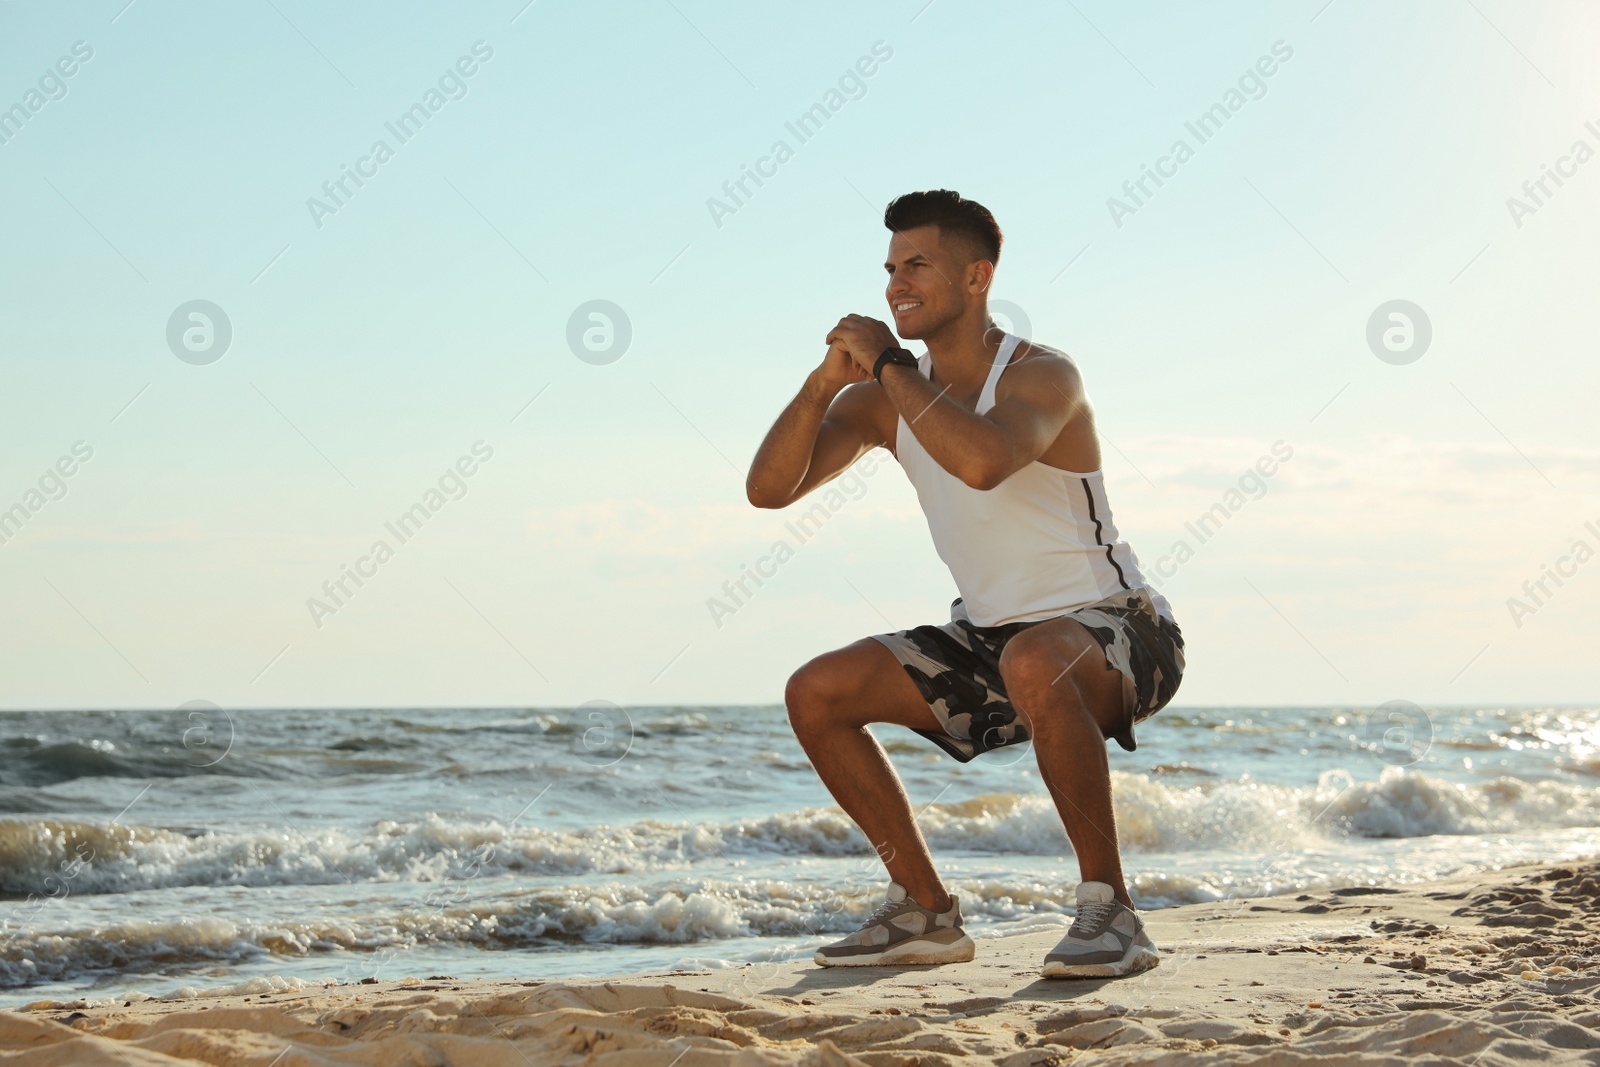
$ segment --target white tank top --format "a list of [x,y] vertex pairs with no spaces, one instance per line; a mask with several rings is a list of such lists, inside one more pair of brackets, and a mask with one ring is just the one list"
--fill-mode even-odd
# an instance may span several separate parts
[[[939,465],[923,447],[903,417],[898,420],[895,454],[917,492],[937,551],[952,573],[963,604],[955,612],[981,627],[1047,619],[1128,590],[1146,589],[1160,615],[1172,618],[1166,599],[1145,583],[1132,548],[1119,537],[1105,493],[1102,472],[1074,473],[1034,461],[988,492],[971,488]],[[976,414],[984,414],[994,405],[997,382],[1021,339],[1006,333],[976,406]],[[930,356],[924,355],[918,363],[922,375],[930,376]]]

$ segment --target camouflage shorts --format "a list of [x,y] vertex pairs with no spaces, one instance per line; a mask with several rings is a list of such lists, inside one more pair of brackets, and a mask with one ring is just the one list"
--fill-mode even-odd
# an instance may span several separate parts
[[[1029,740],[1028,735],[1007,695],[998,664],[1008,640],[1038,622],[1022,622],[984,628],[958,617],[943,625],[926,625],[873,637],[895,654],[944,730],[916,730],[963,763],[986,751]],[[1125,721],[1104,733],[1128,751],[1135,751],[1134,726],[1167,705],[1179,685],[1184,665],[1182,635],[1176,623],[1158,613],[1147,591],[1137,588],[1063,614],[1083,624],[1100,644],[1108,666],[1122,673]]]

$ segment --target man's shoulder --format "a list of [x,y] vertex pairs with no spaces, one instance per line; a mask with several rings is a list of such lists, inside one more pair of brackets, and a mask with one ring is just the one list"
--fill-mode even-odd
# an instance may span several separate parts
[[1016,386],[1037,385],[1053,387],[1073,394],[1082,389],[1082,377],[1076,361],[1063,350],[1031,340],[1022,340],[1013,354],[1008,372],[1000,381]]
[[1020,339],[1011,361],[1018,364],[1038,361],[1047,364],[1063,364],[1076,368],[1076,364],[1072,357],[1062,349],[1029,339]]

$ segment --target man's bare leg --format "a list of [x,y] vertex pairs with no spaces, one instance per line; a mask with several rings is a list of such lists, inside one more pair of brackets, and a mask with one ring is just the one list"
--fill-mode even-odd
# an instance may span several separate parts
[[908,896],[922,906],[941,913],[950,907],[949,898],[938,875],[901,780],[867,725],[876,721],[937,731],[939,724],[897,658],[882,644],[869,638],[813,659],[791,677],[785,694],[790,720],[796,735],[826,787],[846,813],[856,822],[883,860],[891,878],[906,888]]
[[1049,788],[1079,862],[1082,881],[1109,884],[1118,902],[1132,908],[1120,862],[1103,725],[1114,726],[1121,722],[1123,702],[1122,673],[1108,667],[1101,646],[1083,625],[1071,619],[1056,619],[1025,630],[1008,643],[1001,658],[1001,670],[1010,699],[1027,722],[1042,779]]

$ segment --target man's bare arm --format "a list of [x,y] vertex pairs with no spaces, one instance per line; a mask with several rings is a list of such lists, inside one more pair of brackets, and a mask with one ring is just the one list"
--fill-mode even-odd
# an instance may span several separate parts
[[[940,466],[973,488],[989,490],[1037,459],[1051,446],[1083,403],[1082,379],[1070,361],[1055,355],[1042,355],[1019,362],[1005,371],[1006,398],[982,416],[956,402],[914,368],[890,364],[884,367],[880,382],[886,396],[920,442]],[[827,335],[830,345],[844,345],[861,368],[871,369],[884,348],[897,343],[885,323],[862,315],[848,315]]]
[[878,389],[861,373],[842,346],[831,347],[823,364],[811,373],[795,398],[784,408],[759,447],[747,479],[747,497],[753,506],[771,509],[783,508],[842,472],[866,451],[884,443],[875,425],[872,408],[876,399],[867,394]]
[[1061,434],[1082,396],[1081,379],[1069,362],[1058,358],[1037,358],[1006,370],[1006,397],[982,416],[947,397],[942,389],[911,368],[889,365],[881,376],[884,391],[924,448],[942,467],[975,489],[989,490],[1040,457]]

